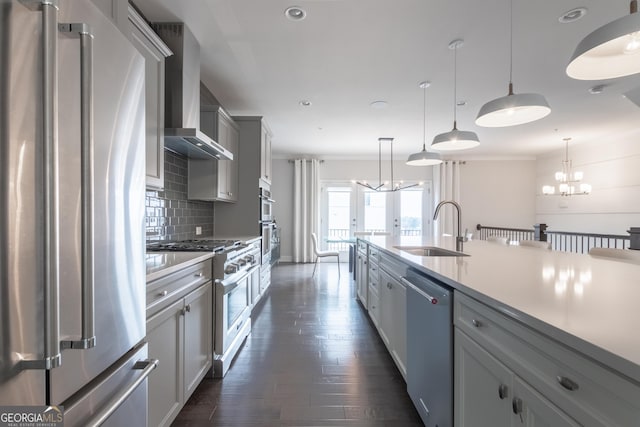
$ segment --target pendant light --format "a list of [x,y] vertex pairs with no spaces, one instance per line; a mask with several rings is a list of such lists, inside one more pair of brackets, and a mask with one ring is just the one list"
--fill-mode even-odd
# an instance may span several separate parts
[[407,165],[416,166],[427,166],[436,165],[442,163],[441,155],[438,153],[426,151],[426,89],[430,86],[430,82],[424,81],[419,84],[419,88],[423,89],[423,146],[422,151],[410,155],[406,163]]
[[482,106],[475,121],[476,125],[486,127],[505,127],[518,125],[535,121],[547,116],[551,110],[544,96],[540,94],[532,93],[514,94],[512,81],[513,71],[513,0],[510,0],[510,70],[508,91],[507,95],[488,102]]
[[631,0],[630,5],[630,14],[609,23],[597,29],[585,37],[577,46],[566,69],[567,76],[580,80],[595,80],[615,78],[640,73],[640,16],[637,12],[637,0]]
[[[394,192],[418,186],[423,184],[412,184],[404,185],[403,181],[394,182],[393,153],[393,144],[394,138],[386,137],[378,138],[379,151],[378,160],[378,185],[374,186],[365,181],[356,181],[357,184],[374,191],[379,192]],[[383,142],[388,142],[390,147],[390,181],[382,181],[382,160],[381,147]]]
[[457,129],[457,75],[457,49],[463,46],[463,39],[455,39],[449,45],[449,49],[454,50],[454,97],[453,101],[454,115],[453,129],[448,132],[437,135],[430,146],[434,149],[444,151],[462,150],[477,147],[480,143],[478,137],[474,132],[468,131],[461,131]]

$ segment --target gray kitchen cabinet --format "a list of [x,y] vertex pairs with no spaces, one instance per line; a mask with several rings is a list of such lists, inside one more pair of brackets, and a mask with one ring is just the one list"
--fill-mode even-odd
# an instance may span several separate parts
[[164,189],[164,124],[165,102],[164,98],[165,86],[165,58],[172,55],[171,51],[132,6],[128,6],[128,18],[129,28],[127,34],[132,43],[145,59],[145,123],[146,165],[146,185],[148,189]]
[[367,251],[367,245],[363,242],[358,240],[356,254],[356,262],[355,266],[356,270],[356,280],[357,296],[363,307],[368,308],[368,274]]
[[186,402],[198,385],[212,364],[212,305],[213,299],[211,282],[188,294],[184,300],[184,379],[184,401]]
[[130,8],[128,0],[91,0],[103,13],[107,17],[120,29],[120,31],[126,35],[128,34],[128,29],[127,18]]
[[201,130],[233,154],[233,160],[200,159],[189,159],[188,170],[188,199],[230,202],[236,202],[238,198],[239,183],[238,185],[240,156],[239,149],[239,133],[237,124],[222,107],[215,105],[201,105],[200,120]]
[[[510,426],[576,426],[619,427],[636,425],[640,419],[640,387],[578,353],[483,304],[459,292],[455,292],[454,312],[456,361],[454,365],[456,422],[456,427],[479,426],[478,419],[472,415],[484,410],[498,415],[504,413],[499,408],[506,405],[510,414]],[[507,385],[506,399],[500,399],[498,383]],[[499,419],[491,420],[486,425],[504,426],[502,414]]]
[[455,335],[455,401],[454,408],[456,408],[455,427],[474,427],[479,425],[496,427],[535,426],[576,427],[580,425],[551,402],[531,387],[464,333],[456,328]]
[[379,274],[379,295],[380,313],[379,332],[400,372],[406,379],[406,362],[407,358],[406,345],[406,286],[381,267]]
[[265,122],[262,123],[261,136],[262,134],[260,147],[261,153],[261,179],[271,184],[272,180],[272,161],[271,144],[272,134]]
[[149,353],[160,361],[158,368],[149,378],[148,387],[149,393],[148,426],[169,426],[181,410],[184,400],[184,393],[182,369],[183,364],[182,360],[184,352],[184,342],[182,338],[184,319],[182,314],[183,306],[183,300],[179,300],[149,319],[147,321],[147,339],[149,347]]
[[147,283],[147,338],[149,349],[149,356],[159,360],[159,365],[149,378],[148,397],[148,417],[150,426],[168,426],[173,421],[206,373],[212,365],[213,305],[211,274],[211,260],[206,260]]

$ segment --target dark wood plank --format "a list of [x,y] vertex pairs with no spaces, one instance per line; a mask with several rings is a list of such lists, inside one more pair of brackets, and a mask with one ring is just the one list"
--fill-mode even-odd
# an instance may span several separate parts
[[365,311],[355,299],[355,284],[346,273],[338,280],[336,265],[327,263],[319,266],[315,278],[310,277],[314,265],[282,264],[272,269],[272,286],[255,313],[252,332],[224,379],[204,379],[172,425],[176,427],[201,426],[265,427],[314,426],[354,427],[423,426],[406,392],[406,385]]

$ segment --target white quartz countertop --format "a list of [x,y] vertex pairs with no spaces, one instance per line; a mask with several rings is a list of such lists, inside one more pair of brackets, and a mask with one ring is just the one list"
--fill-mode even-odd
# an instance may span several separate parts
[[146,255],[146,282],[148,283],[179,270],[198,263],[205,260],[213,258],[214,254],[211,252],[148,252]]
[[421,257],[398,249],[393,246],[430,245],[455,250],[454,238],[443,237],[435,241],[420,237],[393,237],[375,236],[364,239],[385,251],[398,257],[418,269],[509,316],[631,378],[640,382],[640,336],[636,330],[640,325],[640,265],[627,262],[528,247],[510,246],[484,241],[465,241],[463,252],[471,256],[461,257]]

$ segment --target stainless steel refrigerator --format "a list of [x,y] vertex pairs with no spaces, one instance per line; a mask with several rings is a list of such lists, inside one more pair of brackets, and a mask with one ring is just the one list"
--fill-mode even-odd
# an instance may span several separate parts
[[147,378],[156,363],[148,360],[145,339],[144,174],[144,61],[122,33],[88,0],[0,0],[0,408],[9,405],[63,405],[65,426],[82,425],[146,426]]

